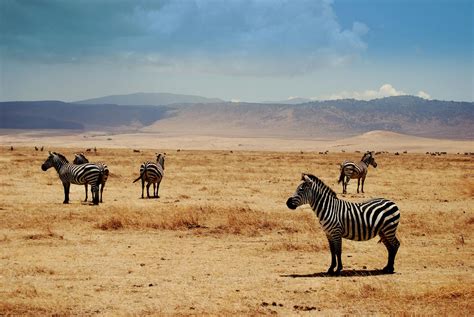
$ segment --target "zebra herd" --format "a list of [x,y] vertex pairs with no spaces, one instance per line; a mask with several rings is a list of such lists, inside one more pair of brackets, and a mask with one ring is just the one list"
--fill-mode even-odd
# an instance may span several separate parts
[[[103,190],[109,175],[109,170],[106,164],[101,162],[95,163],[90,163],[83,153],[75,154],[75,159],[71,165],[66,157],[60,153],[50,152],[48,157],[41,167],[43,171],[47,171],[51,167],[55,168],[62,183],[64,188],[64,204],[69,204],[69,193],[71,184],[81,185],[85,185],[85,203],[88,199],[88,185],[91,185],[92,199],[93,204],[96,205],[103,202]],[[135,181],[142,178],[142,199],[144,183],[147,182],[147,195],[149,199],[150,197],[148,190],[152,183],[154,187],[154,197],[158,198],[158,192],[159,186],[164,175],[164,163],[165,155],[157,153],[157,163],[150,162],[146,162],[141,165],[140,171],[140,175]]]
[[[382,272],[387,273],[394,273],[394,262],[400,243],[396,236],[396,231],[399,223],[400,215],[399,209],[395,203],[383,198],[376,198],[360,203],[355,203],[339,199],[334,191],[315,176],[310,174],[302,174],[301,182],[293,195],[289,197],[286,203],[287,207],[293,210],[302,205],[309,204],[317,217],[327,237],[331,253],[331,264],[327,272],[331,275],[339,275],[343,267],[341,258],[342,250],[342,238],[358,241],[367,241],[378,235],[388,251],[388,261]],[[83,154],[76,154],[72,165],[62,154],[50,152],[49,156],[42,166],[43,172],[51,167],[55,168],[64,187],[65,203],[69,203],[69,190],[70,184],[85,185],[87,202],[87,186],[91,185],[93,200],[94,205],[102,201],[102,192],[109,174],[107,166],[103,163],[90,163]],[[159,187],[164,175],[164,167],[165,155],[157,153],[156,162],[147,161],[140,166],[140,175],[132,182],[134,183],[141,179],[142,185],[142,198],[144,198],[144,187],[146,181],[147,197],[150,198],[149,189],[153,183],[153,197],[158,198]],[[366,152],[359,163],[348,161],[341,163],[339,182],[343,181],[343,193],[346,193],[346,188],[349,180],[355,178],[359,179],[357,192],[359,192],[359,183],[362,178],[362,192],[369,165],[378,167],[372,152]]]

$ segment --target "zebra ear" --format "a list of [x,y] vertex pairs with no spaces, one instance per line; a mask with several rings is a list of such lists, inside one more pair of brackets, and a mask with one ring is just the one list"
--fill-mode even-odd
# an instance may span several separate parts
[[303,173],[302,172],[302,176],[301,180],[306,182],[310,182],[312,181],[311,178],[309,178],[307,174]]

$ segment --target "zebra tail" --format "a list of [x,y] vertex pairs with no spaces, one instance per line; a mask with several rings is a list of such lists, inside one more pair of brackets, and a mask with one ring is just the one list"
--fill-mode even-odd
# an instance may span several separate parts
[[341,165],[341,172],[338,180],[338,184],[344,180],[344,169]]
[[146,171],[146,167],[141,174],[140,172],[140,174],[139,177],[132,182],[134,183],[141,179]]

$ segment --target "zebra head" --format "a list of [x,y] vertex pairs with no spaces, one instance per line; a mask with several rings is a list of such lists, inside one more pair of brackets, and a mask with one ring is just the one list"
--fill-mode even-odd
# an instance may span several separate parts
[[49,152],[49,155],[45,162],[43,163],[41,167],[43,171],[47,171],[50,168],[54,166],[56,169],[65,163],[68,163],[68,160],[61,154],[54,152]]
[[373,151],[367,151],[363,156],[361,160],[363,162],[368,166],[371,165],[375,168],[377,167],[377,164],[373,155]]
[[157,155],[156,159],[157,163],[161,165],[164,171],[165,167],[164,165],[165,163],[165,155],[160,153],[154,153]]
[[302,205],[310,202],[310,199],[313,193],[312,192],[313,180],[311,177],[312,175],[302,173],[302,182],[297,188],[295,192],[292,196],[288,198],[286,204],[288,208],[293,210]]
[[89,163],[88,159],[85,157],[84,153],[76,153],[75,156],[73,163],[74,164],[80,164]]

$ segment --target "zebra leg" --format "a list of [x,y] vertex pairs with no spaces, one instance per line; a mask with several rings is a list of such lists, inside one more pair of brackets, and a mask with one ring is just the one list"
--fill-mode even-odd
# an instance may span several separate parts
[[105,186],[105,182],[104,181],[101,185],[100,192],[100,203],[104,202],[103,201],[102,198],[103,194],[103,190]]
[[88,187],[87,183],[83,186],[85,186],[85,198],[84,202],[87,202],[88,198]]
[[143,200],[144,196],[144,185],[145,187],[144,183],[145,183],[143,176],[141,180],[142,184],[142,192],[141,197]]
[[330,275],[334,275],[334,269],[336,266],[336,255],[334,243],[332,241],[330,237],[328,237],[328,240],[331,253],[331,264],[327,272]]
[[394,272],[394,262],[400,243],[396,236],[394,236],[390,239],[385,236],[386,235],[380,234],[382,241],[386,247],[388,252],[388,260],[387,265],[383,268],[383,272],[386,273],[390,273],[390,274]]
[[153,197],[156,198],[157,198],[156,189],[156,183],[153,183]]
[[99,186],[97,185],[91,185],[92,198],[94,206],[99,204]]
[[351,177],[347,176],[346,177],[343,184],[344,186],[343,190],[343,194],[346,194],[347,192],[347,186],[350,180],[350,178]]
[[63,183],[64,190],[64,194],[65,198],[64,199],[63,204],[68,204],[69,202],[69,196],[70,184],[68,183]]
[[361,190],[363,194],[364,192],[364,185],[365,181],[365,177],[366,176],[362,177],[362,185]]
[[342,239],[341,237],[337,237],[334,241],[335,247],[335,252],[337,257],[337,261],[338,263],[337,268],[335,272],[335,275],[340,275],[340,273],[343,267],[342,262],[341,256],[342,254]]
[[[330,275],[340,275],[340,271],[341,271],[343,266],[342,265],[341,255],[342,251],[342,238],[339,236],[327,236],[331,252],[331,265],[328,270],[327,273]],[[334,271],[334,268],[336,268],[336,271]]]
[[161,197],[158,195],[159,190],[160,182],[157,183],[156,193],[156,197],[159,198]]
[[147,192],[147,198],[150,198],[149,192],[149,188],[151,184],[149,181],[146,186]]
[[[358,193],[359,193],[360,179],[359,177],[358,179],[357,192]],[[362,191],[363,193],[363,190]]]

